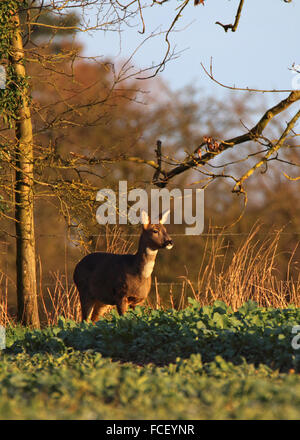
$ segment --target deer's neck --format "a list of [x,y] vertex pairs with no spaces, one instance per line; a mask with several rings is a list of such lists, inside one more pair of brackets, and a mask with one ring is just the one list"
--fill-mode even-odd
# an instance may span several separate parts
[[149,278],[151,275],[153,271],[155,263],[156,256],[158,251],[156,250],[152,250],[144,245],[144,244],[141,239],[140,241],[138,251],[136,255],[137,267],[139,275],[144,278]]

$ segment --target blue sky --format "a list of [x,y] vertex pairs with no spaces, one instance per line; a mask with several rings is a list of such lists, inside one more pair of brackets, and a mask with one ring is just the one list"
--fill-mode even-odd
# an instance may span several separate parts
[[[281,0],[246,0],[237,32],[225,31],[214,22],[219,21],[225,24],[233,23],[239,0],[205,0],[205,6],[194,7],[192,0],[185,10],[176,27],[177,31],[170,36],[170,41],[177,52],[183,51],[178,58],[167,64],[164,71],[160,75],[174,91],[192,84],[208,93],[225,94],[226,90],[213,83],[204,73],[200,65],[201,61],[208,67],[212,56],[215,78],[226,84],[246,87],[268,89],[291,89],[293,74],[288,68],[294,63],[300,64],[300,2],[295,0],[288,4]],[[85,47],[85,56],[109,56],[114,61],[127,58],[141,41],[156,29],[167,29],[176,13],[175,9],[181,2],[172,0],[163,6],[156,6],[145,10],[146,33],[142,36],[138,32],[142,25],[137,21],[137,27],[126,28],[122,34],[120,47],[119,33],[105,33],[98,31],[79,36]],[[136,65],[146,67],[160,60],[166,49],[163,35],[150,40],[140,48],[134,59]]]

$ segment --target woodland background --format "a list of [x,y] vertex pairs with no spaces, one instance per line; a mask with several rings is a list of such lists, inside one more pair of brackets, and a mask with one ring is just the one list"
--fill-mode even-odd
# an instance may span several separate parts
[[[31,38],[27,46],[28,56],[34,52],[36,62],[26,65],[32,88],[31,114],[34,131],[36,187],[34,191],[38,289],[40,306],[45,316],[44,304],[51,305],[53,316],[58,313],[58,304],[63,304],[66,311],[68,298],[74,302],[73,315],[80,316],[72,276],[75,265],[84,254],[98,249],[122,252],[135,251],[139,227],[102,227],[96,223],[95,215],[98,204],[95,199],[96,191],[107,186],[117,190],[119,180],[127,180],[129,188],[140,187],[153,188],[153,169],[145,162],[154,160],[157,139],[163,139],[163,152],[166,162],[177,164],[208,136],[217,139],[227,139],[241,132],[241,120],[244,127],[252,127],[270,105],[266,95],[250,93],[236,94],[230,91],[219,97],[198,89],[191,85],[175,92],[158,76],[142,82],[130,73],[127,60],[119,60],[118,70],[110,58],[95,59],[83,57],[84,48],[73,31],[53,34],[47,27],[33,27]],[[244,212],[244,199],[241,194],[232,193],[231,163],[240,175],[248,169],[252,154],[257,154],[257,144],[250,142],[246,145],[225,153],[210,165],[207,174],[195,170],[182,174],[169,184],[169,188],[205,187],[205,232],[200,236],[184,236],[184,225],[170,225],[168,229],[176,244],[171,252],[161,252],[157,259],[153,289],[149,301],[151,305],[164,304],[182,308],[188,295],[209,303],[214,299],[222,299],[236,306],[250,297],[265,305],[283,306],[298,301],[300,247],[299,180],[291,181],[284,176],[289,163],[300,164],[299,149],[287,147],[281,159],[267,164],[245,183],[248,199]],[[2,155],[3,162],[0,171],[2,205],[0,261],[2,304],[7,304],[10,317],[16,316],[15,250],[14,223],[11,219],[11,210],[14,202],[13,187],[13,168],[6,162],[4,149]],[[276,139],[287,124],[284,112],[281,119],[274,122],[266,132],[269,139]],[[80,16],[69,12],[64,19],[73,26],[80,22]],[[6,126],[4,120],[1,130],[9,140],[13,138],[12,128]],[[44,23],[56,23],[57,18],[45,13]],[[297,147],[297,135],[290,139],[290,145]],[[143,157],[144,163],[139,164],[135,157]],[[210,180],[210,172],[216,173]]]

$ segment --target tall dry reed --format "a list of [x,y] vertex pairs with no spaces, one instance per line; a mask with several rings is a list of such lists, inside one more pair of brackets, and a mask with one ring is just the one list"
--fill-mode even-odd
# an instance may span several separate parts
[[[217,300],[222,301],[236,310],[244,303],[249,300],[255,301],[258,305],[266,307],[285,308],[292,304],[300,307],[300,273],[295,280],[291,275],[291,267],[297,244],[291,254],[286,270],[287,275],[286,280],[279,279],[277,261],[279,254],[280,231],[266,235],[261,239],[259,234],[260,226],[256,225],[242,243],[232,253],[226,243],[226,234],[208,235],[205,246],[205,250],[200,265],[197,282],[193,283],[186,277],[182,280],[188,288],[187,296],[191,296],[203,305],[208,305]],[[187,303],[186,296],[181,303],[184,308]]]

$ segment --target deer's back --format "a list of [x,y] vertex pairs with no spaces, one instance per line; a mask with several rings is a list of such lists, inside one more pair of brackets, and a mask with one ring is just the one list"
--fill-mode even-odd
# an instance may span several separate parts
[[147,280],[141,280],[136,265],[135,255],[131,254],[113,254],[101,252],[95,252],[84,257],[77,265],[74,272],[74,282],[80,290],[86,289],[87,294],[108,304],[115,304],[115,296],[129,296],[135,298],[145,298],[149,292],[151,283],[151,279]]
[[112,273],[116,276],[122,272],[126,270],[134,270],[134,255],[130,254],[120,255],[122,254],[116,254],[101,252],[96,252],[87,255],[79,262],[75,268],[74,275],[74,281],[77,285],[81,281],[86,279],[96,273],[103,276],[109,277]]

